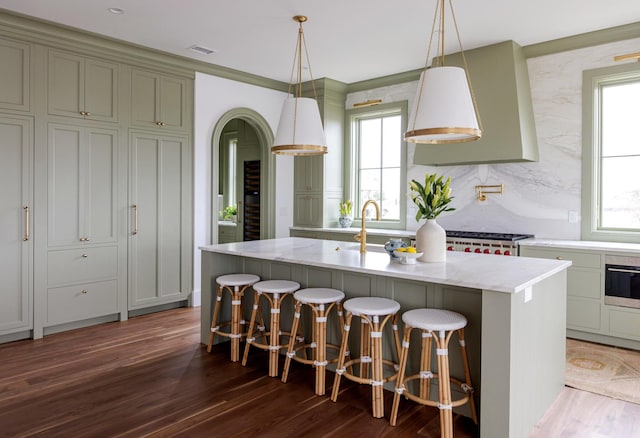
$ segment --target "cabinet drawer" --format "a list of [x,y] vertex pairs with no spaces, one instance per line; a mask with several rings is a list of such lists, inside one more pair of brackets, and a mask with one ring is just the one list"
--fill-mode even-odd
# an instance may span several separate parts
[[603,295],[603,288],[601,272],[600,270],[596,270],[570,267],[568,271],[567,291],[568,295],[594,299],[601,299]]
[[577,252],[553,248],[543,248],[525,247],[527,246],[521,248],[521,254],[528,257],[549,258],[551,259],[572,260],[572,267],[579,267],[601,269],[601,258],[600,253],[594,252],[590,253],[586,252]]
[[601,322],[601,304],[599,300],[582,299],[580,298],[568,297],[567,302],[567,324],[568,328],[580,330],[588,329],[593,330],[600,330]]
[[52,285],[65,283],[86,282],[91,280],[112,278],[117,276],[117,247],[107,247],[81,248],[77,249],[49,251],[48,256],[48,284]]
[[113,314],[118,312],[118,293],[117,280],[108,280],[110,281],[95,282],[55,288],[51,288],[47,290],[47,325],[53,325]]
[[628,339],[640,340],[640,312],[629,310],[619,310],[611,308],[608,309],[609,323],[609,331],[612,336],[619,336]]

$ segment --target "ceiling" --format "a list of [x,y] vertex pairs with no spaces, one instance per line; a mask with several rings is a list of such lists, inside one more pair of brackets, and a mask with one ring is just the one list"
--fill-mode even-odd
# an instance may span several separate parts
[[[347,83],[423,68],[436,0],[236,0],[0,0],[0,8],[81,29],[144,46],[286,82],[290,81],[298,24],[291,18],[299,13],[310,17],[304,28],[314,78],[326,77]],[[512,39],[523,46],[587,32],[640,21],[640,0],[615,0],[608,2],[597,0],[454,0],[454,7],[464,50]],[[446,24],[446,53],[459,51],[452,25]],[[210,55],[201,55],[187,49],[194,45],[203,46],[217,51]],[[108,8],[121,8],[125,13],[117,15],[109,12]],[[310,78],[307,71],[302,80]]]

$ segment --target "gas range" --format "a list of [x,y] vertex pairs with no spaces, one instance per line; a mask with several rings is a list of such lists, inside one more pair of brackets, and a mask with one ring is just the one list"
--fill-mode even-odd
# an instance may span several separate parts
[[518,241],[535,237],[530,234],[519,234],[501,233],[481,232],[463,231],[447,230],[447,249],[451,251],[460,251],[487,254],[514,256],[518,255]]

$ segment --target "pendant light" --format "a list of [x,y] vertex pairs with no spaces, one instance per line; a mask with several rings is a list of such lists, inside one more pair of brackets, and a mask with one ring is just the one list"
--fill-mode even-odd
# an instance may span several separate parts
[[[445,66],[444,62],[445,18],[445,0],[438,0],[434,16],[425,67],[421,75],[407,131],[404,136],[405,140],[413,143],[436,144],[458,143],[478,140],[482,135],[482,128],[473,91],[468,75],[468,69],[461,42],[451,0],[448,1],[462,57],[464,68],[453,66]],[[439,65],[429,67],[430,55],[434,33],[438,34],[436,42],[440,54],[435,58]],[[435,29],[439,16],[440,30]]]
[[[311,76],[311,82],[315,99],[302,97],[302,51],[303,45],[307,61],[307,65],[311,75],[311,69],[303,31],[302,23],[307,21],[307,17],[299,15],[292,18],[299,23],[298,37],[289,90],[291,95],[291,88],[295,86],[294,97],[288,97],[284,102],[276,135],[271,151],[275,154],[299,156],[305,156],[322,155],[327,153],[326,141],[318,107],[315,87]],[[294,69],[297,73],[297,82],[293,82]]]

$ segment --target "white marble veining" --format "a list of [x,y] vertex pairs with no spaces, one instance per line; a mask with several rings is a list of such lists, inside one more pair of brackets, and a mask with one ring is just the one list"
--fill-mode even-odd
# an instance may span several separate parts
[[[615,65],[613,55],[637,51],[640,44],[640,38],[531,58],[527,60],[540,158],[536,163],[511,163],[433,167],[412,164],[415,145],[408,144],[407,157],[407,180],[423,178],[425,173],[438,173],[452,177],[453,206],[457,211],[443,214],[437,221],[447,229],[478,231],[533,234],[540,238],[580,240],[580,227],[582,180],[582,70]],[[353,103],[379,98],[385,103],[408,99],[411,109],[417,81],[393,86],[352,93],[347,96],[346,109],[351,108]],[[485,202],[477,201],[474,186],[480,184],[490,185],[504,183],[504,195],[490,195]],[[415,231],[419,225],[414,219],[416,210],[411,201],[407,199],[406,229]],[[569,223],[569,212],[577,212],[578,222]],[[480,108],[480,112],[492,110]]]
[[608,251],[619,253],[621,252],[625,253],[640,254],[640,244],[628,243],[593,241],[554,240],[546,239],[528,239],[519,242],[520,246],[542,247],[555,248],[562,248],[583,250]]
[[570,261],[501,256],[455,252],[448,253],[446,263],[418,263],[414,265],[407,265],[391,262],[388,255],[378,252],[369,252],[363,255],[351,247],[355,245],[346,242],[301,238],[282,238],[277,239],[240,242],[200,247],[200,250],[245,257],[294,263],[317,267],[338,269],[374,275],[379,275],[456,286],[510,293],[519,292],[570,266]]

